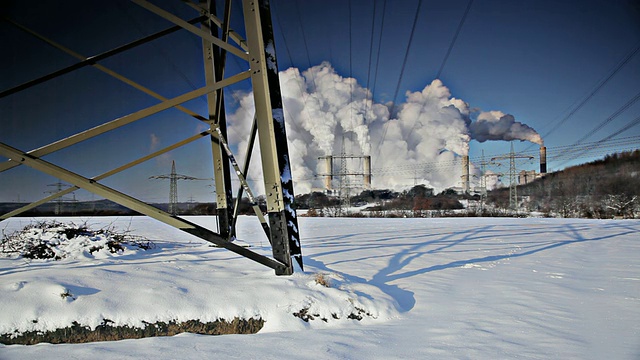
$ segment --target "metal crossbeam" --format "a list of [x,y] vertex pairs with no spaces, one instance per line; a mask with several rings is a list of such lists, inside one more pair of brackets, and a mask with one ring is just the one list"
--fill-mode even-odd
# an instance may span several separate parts
[[198,36],[209,41],[219,47],[224,49],[229,52],[232,53],[240,58],[248,61],[249,57],[247,53],[240,49],[239,49],[201,29],[196,27],[176,16],[144,0],[130,0],[134,3],[177,25]]
[[128,208],[189,233],[239,254],[274,269],[278,272],[284,270],[283,264],[228,241],[220,235],[198,225],[170,214],[114,189],[101,184],[94,180],[82,176],[0,142],[0,155],[5,156],[44,173],[53,176],[83,189],[87,190]]
[[[146,37],[101,54],[84,59],[80,62],[36,79],[27,82],[10,89],[0,92],[0,98],[13,94],[31,87],[53,79],[57,77],[71,72],[87,66],[96,64],[97,62],[141,45],[164,36],[172,33],[181,29],[181,26],[174,26]],[[49,40],[42,37],[38,34],[8,18],[2,18],[6,21],[22,30],[35,36],[49,43]],[[199,17],[188,21],[189,24],[196,23],[203,19]],[[72,56],[79,57],[74,55]],[[54,45],[56,47],[61,48]]]
[[[220,88],[243,80],[249,77],[249,72],[243,72],[217,83],[207,86],[198,89],[174,98],[111,121],[97,126],[93,128],[76,134],[34,150],[27,152],[36,157],[40,157],[68,147],[96,136],[118,128],[125,125],[139,120],[201,96]],[[9,160],[0,164],[0,172],[20,165],[20,163],[12,160]]]
[[[31,35],[62,51],[82,61],[80,64],[90,65],[99,70],[139,90],[144,93],[162,101],[168,100],[167,98],[120,74],[104,66],[97,63],[97,61],[104,59],[108,57],[106,54],[110,54],[117,51],[118,49],[125,48],[126,45],[106,53],[88,58],[30,29],[9,19],[4,19],[6,20],[15,26]],[[208,120],[196,113],[180,105],[176,105],[175,108],[201,121],[205,121]],[[176,26],[164,31],[173,30],[178,30],[182,27]],[[153,34],[149,37],[144,39],[155,38]],[[130,44],[136,44],[140,42],[140,40]],[[127,49],[134,47],[130,46]],[[200,17],[196,19],[203,19]],[[157,35],[163,32],[161,32],[156,34]]]
[[[132,167],[154,158],[185,145],[190,143],[212,133],[208,130],[183,140],[157,151],[102,174],[92,178],[92,180],[99,181],[128,169]],[[4,220],[14,216],[16,216],[38,206],[61,197],[79,189],[79,187],[74,186],[53,194],[47,197],[2,215],[0,215],[0,220]]]

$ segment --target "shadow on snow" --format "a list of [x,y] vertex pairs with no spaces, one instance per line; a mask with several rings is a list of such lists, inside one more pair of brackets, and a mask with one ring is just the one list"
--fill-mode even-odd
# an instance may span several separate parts
[[[403,230],[376,231],[375,227],[358,227],[360,231],[336,238],[331,236],[313,237],[306,239],[311,243],[304,247],[312,253],[304,257],[305,264],[315,267],[322,271],[333,272],[352,282],[373,285],[395,299],[401,312],[411,311],[416,301],[413,292],[393,283],[398,280],[405,279],[432,272],[461,267],[470,263],[483,263],[523,257],[565,246],[572,244],[605,240],[636,233],[640,230],[637,224],[617,223],[604,224],[594,229],[591,224],[575,222],[555,226],[550,220],[543,223],[511,224],[495,224],[457,231],[450,231],[451,225],[423,230],[414,227]],[[388,257],[387,264],[369,279],[340,270],[342,264],[346,263],[378,259]],[[322,260],[326,256],[339,254],[343,256],[348,253],[357,256],[361,251],[383,250],[384,254],[368,254],[364,257],[355,257],[349,260],[341,260],[328,263]],[[462,259],[439,263],[434,263],[443,257],[427,256],[448,253],[469,254]],[[325,248],[324,241],[330,243],[332,251],[314,252]],[[499,252],[493,255],[473,256],[487,251]],[[410,266],[419,268],[410,270],[405,269]],[[429,220],[425,220],[425,227],[429,226]],[[446,231],[438,233],[438,228]]]

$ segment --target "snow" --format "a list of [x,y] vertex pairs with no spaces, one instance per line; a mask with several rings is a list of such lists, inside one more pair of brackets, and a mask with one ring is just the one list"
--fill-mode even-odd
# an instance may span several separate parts
[[[111,256],[98,255],[70,256],[58,261],[0,258],[0,332],[68,326],[73,321],[96,327],[105,318],[120,324],[140,325],[144,321],[260,317],[267,321],[259,334],[213,336],[186,334],[176,336],[82,344],[0,345],[0,359],[71,358],[131,359],[150,358],[240,358],[361,359],[382,358],[465,359],[640,359],[640,220],[617,220],[468,218],[442,219],[394,219],[298,218],[306,272],[278,278],[270,269],[145,217],[62,219],[99,228],[111,224],[154,241],[157,248]],[[252,245],[254,251],[270,254],[259,223],[254,217],[240,217],[238,238]],[[35,220],[13,218],[0,224],[5,233],[21,228]],[[291,314],[305,307],[327,319],[305,322]],[[365,309],[372,314],[359,321],[346,318],[356,307]],[[189,221],[213,228],[216,220],[205,217],[188,217]],[[316,273],[330,278],[330,288],[315,283]],[[65,291],[74,296],[61,297]]]

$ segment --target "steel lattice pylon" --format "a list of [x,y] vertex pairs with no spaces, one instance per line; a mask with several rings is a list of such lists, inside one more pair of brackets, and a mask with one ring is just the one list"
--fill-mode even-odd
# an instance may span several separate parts
[[168,212],[172,215],[177,215],[178,209],[178,195],[177,184],[178,180],[211,180],[209,179],[202,179],[190,176],[179,174],[177,174],[176,169],[175,161],[172,161],[171,173],[167,175],[160,175],[152,176],[148,179],[154,179],[169,180],[170,184],[169,197],[169,201]]
[[510,168],[509,171],[509,177],[510,181],[509,186],[509,208],[513,210],[517,210],[518,205],[517,188],[517,171],[515,162],[517,158],[522,158],[533,159],[533,156],[520,155],[516,155],[514,150],[513,141],[510,148],[510,152],[508,156],[501,156],[492,158],[491,161],[509,159]]
[[[289,275],[294,272],[293,259],[302,267],[302,258],[296,213],[293,207],[294,194],[281,98],[269,0],[242,0],[242,9],[246,40],[231,28],[231,0],[225,0],[223,17],[217,17],[215,0],[199,3],[182,2],[195,10],[196,18],[185,20],[145,0],[130,1],[174,24],[174,26],[98,55],[85,57],[9,19],[4,20],[48,44],[77,58],[78,63],[12,88],[0,91],[0,99],[84,67],[91,66],[157,99],[159,103],[33,150],[24,151],[0,142],[0,155],[10,159],[0,164],[0,173],[18,166],[25,165],[74,185],[40,200],[0,216],[1,221],[81,188],[239,254],[274,269],[277,275]],[[220,230],[216,232],[156,208],[138,199],[101,184],[101,180],[204,137],[210,137]],[[153,153],[96,176],[86,177],[46,161],[41,157],[163,111],[174,108],[208,125],[208,129]],[[206,86],[172,98],[167,98],[100,64],[99,61],[180,30],[185,30],[200,37],[202,41]],[[267,219],[260,210],[246,180],[250,157],[246,157],[243,170],[239,166],[227,142],[223,88],[247,79],[251,79],[255,109],[255,113],[247,154],[251,154],[255,138],[259,138],[262,172],[267,201]],[[272,247],[273,258],[262,255],[233,243],[237,212],[231,184],[231,167],[237,175],[241,184],[236,197],[236,204],[245,192],[249,198]],[[180,105],[202,96],[207,96],[208,114],[204,117]],[[230,76],[224,73],[227,54],[247,62],[247,69]]]

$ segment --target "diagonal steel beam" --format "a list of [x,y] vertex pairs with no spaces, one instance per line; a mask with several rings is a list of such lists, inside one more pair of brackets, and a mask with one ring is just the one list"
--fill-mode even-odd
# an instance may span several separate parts
[[[254,145],[257,133],[257,118],[254,116],[249,136],[249,142],[248,142],[242,174],[247,178],[249,169]],[[230,234],[235,237],[235,227],[237,220],[239,210],[239,206],[240,200],[243,195],[244,187],[240,186],[238,190],[235,202],[234,211],[232,219],[232,230],[234,233]],[[270,232],[267,221],[263,222],[261,224],[266,233],[268,238],[270,239]]]
[[241,50],[201,29],[190,24],[186,21],[152,4],[144,0],[130,0],[134,3],[156,14],[194,34],[203,38],[237,56],[245,60],[249,61],[249,56],[245,51]]
[[[169,146],[133,161],[107,172],[92,178],[92,180],[99,181],[123,171],[141,163],[151,159],[187,144],[199,139],[207,135],[216,136],[209,130],[207,130]],[[76,185],[56,193],[37,201],[31,203],[0,216],[0,221],[16,216],[27,211],[50,201],[61,197],[79,189]]]
[[[33,36],[62,51],[80,60],[84,63],[86,61],[90,65],[99,70],[133,87],[148,95],[162,101],[168,100],[167,98],[120,74],[102,65],[95,63],[95,59],[99,56],[88,58],[30,29],[9,19],[5,19],[15,26]],[[175,106],[175,108],[201,121],[206,121],[206,119],[200,115],[182,106]],[[175,28],[181,29],[181,27],[177,26]]]
[[[220,128],[216,128],[220,145],[225,151],[231,164],[233,167],[242,187],[246,193],[251,205],[263,228],[267,237],[271,242],[270,235],[270,230],[261,209],[259,207],[254,195],[249,186],[244,174],[241,170],[222,133]],[[235,216],[232,220],[232,225],[235,225]],[[230,234],[230,238],[235,235],[232,230]],[[237,214],[234,210],[234,215],[237,216]]]
[[[204,87],[152,106],[147,108],[100,125],[88,130],[84,131],[34,150],[28,152],[31,156],[40,157],[62,149],[133,122],[196,98],[221,88],[246,79],[251,75],[248,71],[236,75],[211,85]],[[0,172],[20,165],[20,163],[11,159],[0,164]]]
[[217,234],[203,227],[167,213],[130,196],[85,177],[60,167],[0,142],[0,155],[15,159],[21,163],[42,172],[94,193],[98,195],[169,225],[179,229],[234,252],[278,271],[286,271],[285,265],[275,260],[259,254],[231,242]]
[[[36,79],[31,80],[15,87],[0,92],[0,98],[2,98],[55,78],[86,66],[93,65],[97,62],[135,47],[169,34],[181,29],[181,26],[174,26],[146,37],[98,55],[89,58],[85,58],[80,62],[54,72]],[[6,18],[2,19],[6,21],[20,29],[44,40],[41,36],[37,35],[32,31],[10,19]],[[188,21],[189,24],[199,22],[203,17],[199,17]]]

